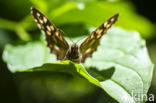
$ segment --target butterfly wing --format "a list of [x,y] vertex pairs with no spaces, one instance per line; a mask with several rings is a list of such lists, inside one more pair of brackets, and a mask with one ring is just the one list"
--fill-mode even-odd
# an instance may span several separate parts
[[35,8],[31,8],[32,14],[39,27],[46,35],[47,46],[49,47],[52,53],[56,54],[58,60],[63,60],[69,48],[69,46],[65,39],[61,36],[59,30],[47,19],[49,18],[45,18],[47,17],[43,15],[40,11]]
[[107,31],[116,21],[118,18],[119,14],[117,14],[113,16],[106,21],[99,27],[94,31],[93,31],[89,37],[80,45],[80,51],[82,55],[81,63],[82,62],[84,62],[86,58],[92,56],[92,52],[93,54],[94,50],[95,52],[100,42],[99,39],[100,41],[100,39]]

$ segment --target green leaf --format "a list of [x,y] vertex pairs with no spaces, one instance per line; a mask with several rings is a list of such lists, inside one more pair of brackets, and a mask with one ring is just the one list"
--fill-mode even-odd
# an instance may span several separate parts
[[144,17],[136,13],[135,8],[130,2],[115,2],[97,1],[91,2],[69,2],[65,3],[57,8],[56,8],[49,13],[48,12],[49,17],[50,17],[54,18],[52,20],[61,25],[63,24],[70,23],[75,23],[80,22],[85,24],[85,25],[97,27],[110,17],[117,13],[120,13],[120,16],[118,22],[114,25],[117,25],[125,29],[130,30],[135,30],[141,33],[142,37],[146,38],[150,38],[154,36],[155,28],[155,26],[148,20]]
[[[45,44],[46,43],[40,42],[31,42],[27,44],[18,46],[7,45],[5,49],[3,55],[3,59],[7,64],[11,72],[23,72],[27,71],[31,72],[38,71],[59,72],[63,72],[81,76],[88,80],[89,82],[101,88],[108,94],[117,101],[121,103],[125,103],[129,102],[134,103],[136,102],[141,103],[143,102],[143,100],[135,101],[140,94],[147,94],[151,81],[153,69],[153,65],[148,56],[147,49],[146,50],[145,40],[141,39],[138,33],[133,31],[126,31],[122,29],[118,28],[112,28],[106,35],[102,37],[100,45],[96,51],[91,58],[88,58],[84,64],[76,64],[69,61],[56,62],[56,58],[54,55],[50,54],[48,49]],[[72,40],[77,40],[83,37],[79,37]],[[80,43],[84,40],[82,40],[78,43]],[[135,95],[135,97],[132,96]]]
[[47,62],[55,62],[56,60],[55,56],[50,54],[49,55],[49,51],[48,49],[43,42],[33,42],[31,43],[30,41],[30,43],[23,45],[15,46],[11,45],[7,45],[5,48],[5,49],[3,53],[3,60],[6,61],[11,72],[17,72],[29,70],[29,68],[31,68],[35,67],[40,66]]
[[[110,31],[101,41],[101,45],[99,46],[98,51],[94,53],[92,58],[88,59],[86,63],[85,62],[85,67],[92,67],[96,68],[99,72],[101,72],[106,69],[114,67],[115,69],[111,76],[109,80],[109,82],[117,84],[129,94],[132,95],[132,93],[136,94],[137,93],[147,94],[149,88],[151,83],[153,70],[153,65],[148,55],[145,42],[144,40],[140,38],[139,34],[137,32],[131,31],[128,32],[118,28],[114,28],[114,30]],[[103,84],[107,87],[103,87],[110,90],[110,86],[104,81]],[[117,88],[113,90],[117,90],[120,88]],[[111,94],[114,95],[114,93]]]

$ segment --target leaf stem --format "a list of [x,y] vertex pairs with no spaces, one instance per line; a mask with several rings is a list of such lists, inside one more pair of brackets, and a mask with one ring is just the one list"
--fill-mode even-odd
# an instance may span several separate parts
[[17,35],[21,40],[26,41],[30,40],[31,39],[30,36],[22,26],[18,24],[20,23],[16,22],[15,22],[1,18],[0,19],[0,27],[2,28],[16,32]]

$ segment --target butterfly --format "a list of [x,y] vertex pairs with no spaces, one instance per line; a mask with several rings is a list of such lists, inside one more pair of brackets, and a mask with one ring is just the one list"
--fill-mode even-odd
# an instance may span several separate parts
[[65,39],[61,35],[60,30],[54,26],[55,25],[51,23],[46,16],[37,9],[33,7],[32,6],[31,11],[33,16],[35,21],[36,21],[39,28],[43,31],[46,36],[47,45],[50,49],[51,53],[53,53],[56,55],[57,59],[62,61],[64,60],[68,60],[72,61],[76,63],[84,63],[87,57],[91,57],[93,53],[94,52],[96,51],[98,46],[100,42],[100,39],[117,20],[119,16],[119,13],[111,17],[102,24],[97,29],[90,33],[92,34],[82,42],[83,43],[79,46],[75,43],[74,43],[71,45],[69,45]]

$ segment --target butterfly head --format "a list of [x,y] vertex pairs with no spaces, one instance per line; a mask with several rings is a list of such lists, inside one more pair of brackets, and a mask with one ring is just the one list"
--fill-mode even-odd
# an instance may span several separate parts
[[79,47],[76,43],[75,43],[71,45],[71,49],[74,51],[72,52],[77,51],[78,51]]

